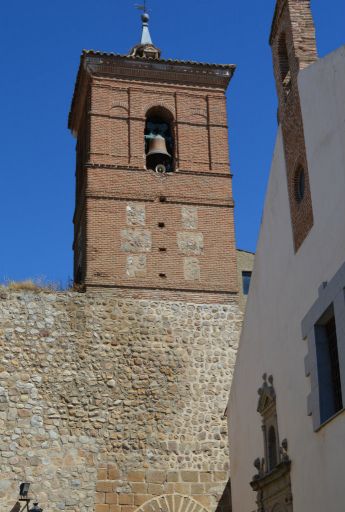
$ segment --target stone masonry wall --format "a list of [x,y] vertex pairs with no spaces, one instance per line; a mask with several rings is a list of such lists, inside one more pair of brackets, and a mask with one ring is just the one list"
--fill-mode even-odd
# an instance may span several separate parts
[[0,288],[0,508],[6,512],[15,505],[19,482],[32,481],[32,489],[46,512],[64,510],[71,512],[132,512],[137,509],[196,512],[200,510],[222,510],[228,476],[228,454],[224,413],[228,396],[242,318],[237,304],[208,305],[119,298],[113,295],[16,291]]

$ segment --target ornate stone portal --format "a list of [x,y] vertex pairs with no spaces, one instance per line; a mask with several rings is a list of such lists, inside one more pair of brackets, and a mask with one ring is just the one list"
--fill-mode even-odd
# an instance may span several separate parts
[[293,512],[290,472],[291,462],[288,453],[288,443],[285,438],[280,445],[279,440],[278,425],[276,407],[276,396],[273,384],[273,376],[267,377],[266,373],[263,377],[264,382],[262,386],[258,391],[259,399],[257,410],[262,415],[262,427],[264,439],[264,458],[259,458],[255,460],[254,465],[258,471],[250,484],[257,493],[257,512]]

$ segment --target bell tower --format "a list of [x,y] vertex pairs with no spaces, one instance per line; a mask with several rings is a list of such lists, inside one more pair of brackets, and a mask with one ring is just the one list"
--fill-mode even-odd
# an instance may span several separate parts
[[315,30],[310,5],[310,0],[277,0],[270,38],[270,44],[272,48],[274,71],[279,105],[278,116],[282,131],[284,147],[290,209],[293,238],[295,251],[299,249],[313,225],[313,214],[312,201],[309,183],[308,163],[307,158],[302,114],[298,86],[298,72],[317,60]]
[[201,302],[227,302],[238,293],[232,193],[228,146],[228,134],[225,92],[235,70],[234,66],[162,59],[160,50],[153,44],[149,29],[149,16],[145,11],[142,15],[142,40],[126,55],[83,50],[69,118],[69,127],[77,140],[76,187],[76,205],[74,219],[74,280],[88,290],[109,290],[125,296],[171,298]]

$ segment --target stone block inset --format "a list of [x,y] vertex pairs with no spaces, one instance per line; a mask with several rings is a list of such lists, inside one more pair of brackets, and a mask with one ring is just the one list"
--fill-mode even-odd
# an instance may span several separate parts
[[131,226],[145,226],[145,217],[146,219],[145,205],[136,203],[129,203],[126,207],[127,224]]
[[195,281],[200,280],[200,265],[198,259],[194,257],[188,257],[184,258],[184,276],[186,280],[191,281]]
[[126,272],[127,276],[132,278],[138,276],[147,274],[146,273],[146,255],[131,255],[127,257]]
[[197,229],[198,227],[198,208],[194,206],[182,206],[182,225],[184,229]]
[[202,255],[204,248],[204,243],[203,234],[199,232],[198,233],[190,232],[181,232],[177,234],[177,239],[178,247],[181,252],[186,255]]
[[123,252],[140,253],[147,252],[151,251],[152,243],[151,237],[151,233],[149,230],[135,229],[123,229],[121,232],[121,248]]

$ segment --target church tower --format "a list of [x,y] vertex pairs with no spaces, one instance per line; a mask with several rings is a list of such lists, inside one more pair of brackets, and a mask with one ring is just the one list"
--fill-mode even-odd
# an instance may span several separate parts
[[236,67],[231,66],[162,59],[161,52],[152,42],[148,26],[149,16],[145,11],[142,16],[142,41],[126,55],[88,51],[83,51],[69,119],[69,127],[77,140],[75,231],[74,244],[74,280],[88,290],[114,290],[122,296],[171,298],[201,302],[227,303],[238,292],[231,180],[229,161],[225,92]]
[[274,72],[278,97],[279,108],[278,115],[281,126],[283,137],[289,198],[292,230],[295,252],[299,249],[313,225],[313,214],[312,201],[309,183],[308,165],[301,107],[298,86],[298,72],[317,60],[315,30],[310,5],[310,0],[277,0],[270,38],[270,44],[272,49]]

